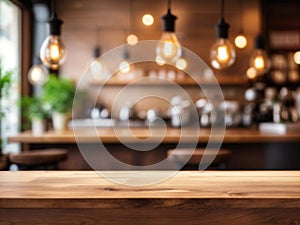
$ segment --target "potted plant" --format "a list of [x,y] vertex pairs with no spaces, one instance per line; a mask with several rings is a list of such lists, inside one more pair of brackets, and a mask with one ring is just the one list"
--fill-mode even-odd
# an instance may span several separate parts
[[66,78],[58,77],[52,74],[48,78],[44,85],[43,90],[43,99],[48,105],[50,109],[52,114],[52,118],[53,126],[54,130],[65,130],[67,127],[67,123],[70,118],[73,101],[76,91],[76,87],[75,83],[70,80]]
[[46,118],[48,117],[48,113],[45,107],[45,105],[42,98],[40,97],[34,97],[26,96],[22,98],[22,106],[25,117],[31,121],[32,134],[37,136],[41,135],[45,132],[46,128]]

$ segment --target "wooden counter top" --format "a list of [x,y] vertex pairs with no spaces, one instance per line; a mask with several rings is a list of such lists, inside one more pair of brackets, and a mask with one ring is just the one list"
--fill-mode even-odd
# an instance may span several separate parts
[[[183,130],[174,128],[168,128],[165,133],[162,129],[156,128],[153,129],[152,137],[150,139],[149,137],[151,133],[147,128],[132,128],[131,132],[123,128],[117,128],[117,130],[110,128],[99,128],[95,130],[86,128],[88,129],[77,129],[75,138],[73,130],[69,130],[61,132],[49,131],[41,136],[33,136],[30,131],[26,131],[17,135],[9,137],[9,142],[32,143],[76,143],[76,141],[82,143],[88,143],[101,141],[103,143],[120,143],[120,138],[124,141],[130,143],[134,143],[138,141],[147,142],[177,143],[181,137],[183,141],[189,142],[195,138],[195,133],[199,132],[197,138],[199,143],[208,143],[210,136],[210,129],[200,129],[200,131],[192,129],[187,129]],[[287,132],[286,134],[268,134],[259,132],[258,130],[253,128],[249,129],[243,128],[231,128],[226,130],[223,142],[226,143],[248,143],[277,142],[300,142],[300,131]],[[219,142],[222,135],[215,135],[214,138]]]
[[[181,171],[174,177],[150,186],[128,186],[112,183],[92,171],[23,171],[21,172],[0,172],[0,223],[21,224],[136,224],[175,224],[198,224],[294,224],[300,220],[300,171],[207,171],[203,172],[193,171]],[[138,177],[141,184],[149,179],[149,175],[154,176],[161,175],[162,171],[133,171],[129,172],[121,171],[106,171],[106,176],[128,179],[132,177]]]

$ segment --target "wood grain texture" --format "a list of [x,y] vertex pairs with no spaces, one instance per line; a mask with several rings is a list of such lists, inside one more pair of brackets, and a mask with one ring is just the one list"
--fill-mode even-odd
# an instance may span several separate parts
[[[142,143],[156,142],[169,143],[178,143],[179,139],[185,142],[193,142],[196,138],[199,143],[207,143],[210,139],[211,130],[201,128],[200,130],[190,129],[183,129],[169,128],[165,131],[158,128],[154,128],[151,133],[148,128],[131,128],[130,130],[123,128],[104,128],[92,129],[94,128],[86,129],[75,129],[76,138],[73,130],[69,130],[58,132],[50,130],[41,136],[33,136],[29,130],[16,135],[9,137],[9,142],[32,143],[96,143],[100,141],[103,143],[120,143],[120,138],[122,142],[135,143],[139,142]],[[255,129],[231,128],[233,129],[227,129],[222,143],[261,143],[268,142],[272,143],[281,142],[300,142],[300,131],[291,131],[283,135],[279,134],[270,134],[262,133]],[[221,133],[212,135],[212,140],[220,142],[222,135]]]
[[169,224],[180,225],[184,224],[189,225],[198,225],[215,224],[230,225],[234,224],[253,225],[299,225],[300,217],[299,209],[249,209],[212,209],[184,210],[156,209],[149,211],[148,209],[140,208],[134,210],[125,208],[112,210],[102,209],[17,209],[12,209],[0,210],[0,224],[8,224],[13,225],[17,224],[24,225],[31,225],[35,224],[52,225],[111,225],[117,224],[128,225],[142,224],[145,225],[164,225]]
[[[20,224],[24,225],[41,224],[76,224],[156,224],[162,225],[169,224],[226,224],[264,225],[275,224],[298,225],[300,220],[300,171],[236,171],[218,172],[214,171],[198,172],[180,172],[175,176],[163,182],[154,185],[136,187],[120,185],[110,182],[101,177],[94,172],[72,171],[67,172],[57,171],[43,171],[23,172],[0,172],[0,224]],[[148,171],[114,172],[108,171],[106,175],[127,179],[133,175],[143,180],[149,173],[153,176],[163,173],[162,171]]]
[[[181,171],[173,177],[156,184],[145,186],[129,186],[113,183],[93,171],[32,171],[6,172],[2,171],[0,175],[1,184],[0,201],[0,208],[34,208],[41,207],[54,208],[58,207],[63,208],[120,208],[124,207],[133,208],[137,207],[154,208],[223,208],[300,208],[300,171],[207,171],[203,172],[193,171]],[[149,179],[167,174],[167,171],[102,171],[101,174],[111,179],[136,179],[141,185]]]

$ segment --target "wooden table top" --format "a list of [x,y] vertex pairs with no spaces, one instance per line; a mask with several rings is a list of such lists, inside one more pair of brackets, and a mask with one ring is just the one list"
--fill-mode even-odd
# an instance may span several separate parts
[[[37,208],[41,207],[50,208],[58,207],[63,208],[79,207],[84,208],[113,208],[132,207],[204,207],[221,207],[236,208],[234,207],[257,208],[300,208],[300,171],[206,171],[202,172],[196,171],[182,171],[178,173],[173,177],[165,180],[156,184],[145,186],[129,186],[113,183],[102,177],[94,171],[19,171],[15,172],[3,171],[0,174],[0,208]],[[149,178],[163,175],[164,171],[133,171],[129,172],[123,171],[106,171],[105,176],[112,178],[131,179],[136,178],[141,184]]]
[[[9,137],[9,142],[32,143],[76,143],[76,141],[82,143],[89,143],[101,141],[103,143],[119,143],[121,140],[130,143],[142,142],[177,143],[181,140],[183,141],[190,142],[196,139],[200,143],[207,143],[210,139],[211,129],[202,129],[198,130],[192,129],[184,129],[184,130],[173,128],[169,128],[166,130],[155,128],[151,131],[146,128],[131,128],[130,132],[126,129],[120,128],[115,129],[109,128],[100,128],[96,129],[86,128],[87,129],[82,128],[75,131],[75,135],[73,130],[68,130],[59,132],[51,130],[40,136],[33,136],[31,131],[26,131],[16,135]],[[300,131],[287,132],[286,134],[280,134],[262,133],[254,128],[249,129],[243,128],[231,128],[226,130],[225,135],[223,140],[222,133],[213,135],[211,140],[215,140],[219,143],[221,139],[224,143],[251,143],[274,142],[300,142]]]

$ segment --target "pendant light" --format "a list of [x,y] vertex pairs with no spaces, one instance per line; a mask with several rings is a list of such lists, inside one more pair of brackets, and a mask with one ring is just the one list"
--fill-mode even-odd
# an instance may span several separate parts
[[169,63],[174,63],[178,60],[181,55],[182,50],[176,35],[175,32],[175,21],[177,17],[171,13],[171,0],[168,0],[168,7],[167,14],[166,14],[162,17],[163,25],[163,31],[162,36],[160,40],[160,42],[157,46],[156,51],[158,58],[163,60],[164,62]]
[[54,9],[54,5],[53,0],[51,2],[51,6],[52,10],[51,17],[48,21],[49,25],[49,36],[47,37],[46,38],[42,44],[40,51],[40,57],[44,65],[53,70],[58,70],[59,65],[61,65],[64,61],[66,57],[66,51],[63,43],[60,36],[61,34],[61,26],[64,22],[62,20],[58,18],[57,14]]
[[181,56],[176,62],[176,68],[180,70],[185,70],[187,68],[188,64],[188,63],[185,57],[184,51],[183,50]]
[[224,15],[224,0],[221,0],[221,18],[219,22],[216,26],[217,34],[217,40],[212,47],[210,51],[210,55],[211,65],[216,69],[224,69],[230,67],[235,62],[236,56],[236,55],[234,47],[229,40],[228,37],[229,24],[225,22]]
[[255,39],[255,49],[250,59],[250,68],[254,69],[256,75],[262,75],[266,73],[267,73],[271,66],[270,61],[267,54],[265,50],[265,46],[264,39],[262,35],[258,35]]
[[29,70],[27,76],[28,74],[28,80],[30,84],[34,86],[39,85],[41,85],[40,86],[44,84],[48,76],[48,71],[42,63],[39,57],[37,57],[34,59],[34,63]]
[[132,4],[131,0],[129,0],[129,33],[131,33],[127,36],[127,40],[126,38],[128,44],[131,45],[136,45],[138,41],[138,37],[134,34],[132,32],[132,23],[133,25],[132,21],[133,23],[132,12]]
[[125,47],[123,54],[123,61],[121,61],[120,65],[119,63],[119,68],[120,72],[124,74],[124,73],[128,73],[133,70],[133,65],[129,63],[129,59],[130,57],[128,49]]
[[90,74],[94,80],[98,81],[102,81],[106,79],[109,75],[106,65],[100,60],[101,52],[101,48],[99,43],[98,42],[100,38],[99,32],[100,34],[100,29],[97,29],[96,32],[96,44],[93,50],[93,60],[90,64],[89,67]]
[[240,14],[239,19],[239,32],[237,36],[235,37],[234,42],[236,47],[242,49],[246,47],[247,45],[247,39],[245,35],[244,34],[243,29],[241,25],[242,18],[243,12],[242,0],[239,0],[239,16]]

